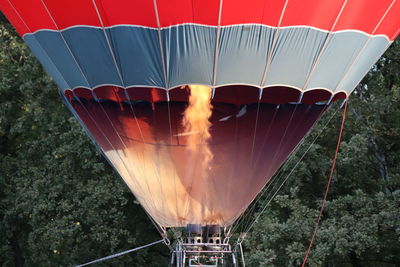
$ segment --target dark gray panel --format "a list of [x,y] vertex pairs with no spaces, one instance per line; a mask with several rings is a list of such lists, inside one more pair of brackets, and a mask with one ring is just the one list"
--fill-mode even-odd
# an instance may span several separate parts
[[[78,86],[84,86],[89,87],[89,86],[79,70],[69,51],[61,37],[59,32],[51,31],[40,31],[32,35],[25,35],[24,40],[30,46],[35,47],[34,54],[51,74],[56,81],[57,74],[54,74],[53,66],[61,73],[67,84],[59,84],[60,88],[64,89],[69,88],[71,89]],[[38,49],[38,44],[41,48]]]
[[125,84],[125,86],[142,85],[148,86],[163,87],[165,86],[163,75],[163,72],[158,35],[157,30],[137,27],[123,26],[119,26],[107,30],[109,35],[118,65]]
[[56,83],[60,89],[67,89],[70,87],[69,86],[57,68],[46,53],[33,35],[24,35],[24,40],[29,47],[45,69],[53,79]]
[[184,84],[202,84],[211,85],[212,83],[214,59],[216,40],[216,28],[204,26],[192,25],[182,25],[180,26],[167,28],[162,30],[162,36],[164,52],[170,88]]
[[270,49],[275,29],[270,28],[257,25],[241,25],[239,26],[225,27],[221,29],[219,48],[217,79],[217,85],[240,83],[251,84],[257,86],[261,84],[262,77],[265,67],[266,59]]
[[62,33],[65,38],[91,87],[94,87],[103,84],[113,84],[123,86],[119,78],[117,70],[104,34],[103,30],[98,28],[84,27],[80,27],[78,28],[71,28],[62,32]]

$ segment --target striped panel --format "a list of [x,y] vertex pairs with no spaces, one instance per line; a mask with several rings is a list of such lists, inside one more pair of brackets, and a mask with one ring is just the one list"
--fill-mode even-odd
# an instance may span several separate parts
[[[213,82],[215,50],[217,31],[216,27],[189,24],[161,29],[163,53],[165,62],[161,61],[159,37],[156,29],[128,26],[108,27],[105,32],[102,28],[86,27],[76,27],[61,31],[40,31],[34,34],[25,35],[25,40],[37,54],[48,71],[53,75],[58,71],[63,77],[54,78],[61,89],[72,89],[78,87],[92,88],[104,85],[113,85],[121,87],[152,87],[165,88],[166,83],[168,89],[187,84],[202,84],[212,86]],[[216,74],[216,86],[236,84],[250,85],[260,87],[283,86],[296,88],[300,90],[322,88],[332,91],[343,90],[349,94],[357,83],[390,43],[385,36],[369,36],[357,31],[338,32],[333,34],[307,27],[293,27],[277,29],[260,25],[236,25],[221,28]],[[168,85],[164,79],[163,64],[165,64]]]

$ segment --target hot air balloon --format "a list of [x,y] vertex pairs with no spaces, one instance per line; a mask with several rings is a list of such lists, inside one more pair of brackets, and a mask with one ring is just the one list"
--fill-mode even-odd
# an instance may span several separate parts
[[[400,2],[395,0],[176,0],[73,0],[67,1],[45,0],[0,0],[1,9],[57,84],[62,98],[98,147],[125,182],[149,215],[161,229],[188,226],[196,234],[202,226],[230,227],[246,209],[309,130],[334,101],[347,98],[370,68],[399,34],[400,22]],[[209,234],[206,240],[201,239],[202,244],[213,241]]]

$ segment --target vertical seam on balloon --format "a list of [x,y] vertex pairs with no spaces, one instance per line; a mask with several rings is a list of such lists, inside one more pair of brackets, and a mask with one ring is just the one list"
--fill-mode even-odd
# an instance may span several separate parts
[[215,47],[214,60],[213,64],[214,66],[213,71],[212,84],[212,88],[215,88],[217,76],[218,63],[219,53],[219,43],[221,31],[221,22],[222,12],[223,0],[219,0],[219,5],[217,26],[216,41]]
[[[103,136],[107,141],[112,148],[116,151],[119,151],[114,147],[114,146],[107,136],[104,133],[101,129],[97,122],[93,117],[92,115],[84,105],[81,101],[79,97],[76,95],[74,91],[72,91],[72,93],[74,97],[79,103],[88,115],[90,119],[91,120],[92,120],[98,130]],[[129,174],[130,172],[128,168],[122,158],[119,154],[118,152],[115,153],[118,155],[118,156],[125,169]],[[103,151],[104,155],[105,153],[105,152],[101,147],[99,144],[100,149]],[[76,113],[78,114],[77,111]],[[119,174],[118,170],[117,171]],[[140,184],[139,186],[141,187]],[[86,126],[85,127],[86,129]],[[97,141],[96,142],[97,144]]]
[[289,119],[284,132],[279,142],[278,147],[274,153],[272,159],[271,158],[271,163],[268,168],[268,172],[270,172],[271,168],[275,162],[277,157],[281,152],[282,145],[283,143],[289,128],[289,126],[291,126],[294,116],[297,110],[297,107],[303,104],[295,104],[295,106],[291,115],[290,119]]
[[[162,63],[164,78],[166,92],[167,100],[168,120],[169,124],[170,136],[170,143],[172,144],[173,140],[172,129],[171,121],[170,106],[169,85],[169,84],[166,65],[164,52],[163,47],[161,29],[161,27],[159,15],[157,3],[157,0],[153,0],[153,5],[156,18],[158,35],[160,50],[160,54]],[[177,221],[179,217],[178,206],[178,198],[176,184],[176,174],[174,171],[174,176],[173,183],[174,181],[175,201],[175,213],[177,217],[176,219]]]
[[[126,151],[128,151],[128,148],[112,121],[107,112],[104,108],[100,101],[96,101],[98,102],[101,109],[106,116],[111,126],[118,137],[125,148]],[[150,189],[149,183],[148,182],[147,175],[143,175],[147,178],[145,178],[146,182],[147,190],[150,196],[152,207],[153,205],[154,211],[158,210],[157,207],[156,202],[153,198],[152,196],[152,192]],[[141,165],[142,173],[146,173],[146,169],[144,163],[142,167]],[[95,92],[93,91],[91,91],[93,96],[96,98],[97,98],[97,96]],[[154,219],[157,223],[161,228],[161,224]],[[164,219],[165,219],[164,216],[159,216]],[[138,154],[136,150],[136,154],[138,157]],[[136,177],[136,175],[132,176],[135,177]]]
[[[128,151],[128,148],[112,121],[108,114],[105,110],[103,106],[99,100],[95,92],[96,91],[91,90],[91,93],[94,98],[99,105],[102,111],[107,118],[107,119],[115,133],[118,138],[125,148],[125,151]],[[154,209],[156,210],[156,207],[154,199],[151,197],[151,201]],[[146,180],[147,190],[151,196],[149,185],[147,179]],[[143,167],[142,166],[142,171],[145,172],[145,168]],[[131,171],[128,171],[130,175],[131,175]],[[135,177],[135,175],[132,176]]]
[[113,51],[109,37],[104,26],[103,20],[99,11],[95,0],[92,0],[93,5],[95,9],[97,16],[101,25],[102,30],[106,40],[108,48],[112,57],[113,61],[114,64],[118,74],[121,84],[124,88],[126,91],[126,87],[123,79],[122,74],[117,62],[114,51]]
[[[238,164],[236,164],[235,164],[233,168],[229,177],[228,182],[226,186],[227,190],[226,191],[225,198],[225,202],[226,204],[226,199],[229,199],[231,193],[229,192],[232,192],[231,187],[232,189],[233,179],[234,175],[235,175],[234,171],[235,171]],[[235,116],[234,115],[235,121],[235,131],[234,138],[235,142],[234,151],[234,155],[240,154],[238,152],[238,124],[238,118]],[[236,163],[237,159],[237,156],[235,156],[235,163]],[[224,222],[227,224],[230,222]],[[234,220],[232,223],[233,224]]]
[[[129,103],[130,108],[133,116],[135,119],[135,121],[139,130],[141,138],[143,143],[145,143],[145,142],[142,131],[140,127],[139,123],[136,117],[136,114],[132,105],[131,100],[131,99],[127,90],[125,90],[125,95]],[[157,168],[158,172],[157,170],[159,180],[160,190],[162,195],[161,197],[165,199],[164,191],[162,188],[161,177],[159,169]],[[164,201],[162,201],[162,206],[165,210]]]
[[[260,89],[263,88],[263,85],[265,81],[267,73],[272,61],[272,55],[275,49],[278,38],[280,31],[281,24],[283,20],[284,16],[289,0],[286,0],[279,19],[278,24],[276,31],[274,35],[273,42],[265,67],[260,85]],[[251,160],[252,168],[253,169],[254,167],[253,161],[252,163],[255,146],[255,142],[257,133],[259,112],[261,101],[262,94],[261,92],[261,96],[258,101],[257,107],[256,122],[255,120],[254,134],[252,144],[252,148],[250,156]],[[285,129],[285,135],[291,121],[291,119]],[[292,118],[297,108],[297,104],[292,114],[291,118]],[[273,163],[275,160],[275,155],[276,155],[278,151],[275,152],[273,159]],[[279,144],[278,150],[280,149],[280,145]],[[270,168],[268,168],[269,172]],[[253,170],[251,171],[253,174]]]
[[[97,0],[92,0],[92,3],[94,7],[99,21],[101,25],[102,30],[107,43],[107,45],[111,55],[121,83],[124,88],[125,92],[127,90],[126,87],[125,83],[123,79],[122,74],[117,62],[114,51],[113,51],[109,37],[105,29],[103,20],[97,6],[96,1]],[[152,195],[148,181],[148,176],[146,170],[146,166],[144,158],[143,157],[145,156],[139,156],[140,153],[135,149],[138,158],[142,158],[142,169],[144,170],[146,182],[148,189],[149,195]],[[135,115],[135,113],[131,104],[132,103],[129,103],[133,114],[133,116],[138,127],[140,134],[142,138],[142,142],[144,142],[144,140],[140,126]],[[151,198],[153,203],[154,208],[156,208],[155,201],[153,198]],[[120,137],[121,141],[125,144],[126,149],[127,147],[124,141]],[[112,121],[110,119],[110,123],[114,126],[112,127],[115,128]],[[162,206],[164,207],[164,201],[160,201],[162,202]],[[117,131],[115,132],[119,135]]]
[[48,9],[46,3],[45,5],[44,0],[40,0],[45,9],[57,30],[66,46],[66,47],[70,53],[76,65],[76,66],[81,73],[82,77],[85,79],[88,86],[91,87],[91,85],[88,80],[82,69],[79,64],[75,56],[67,42],[64,37],[53,17]]
[[[22,22],[24,29],[24,31],[20,32],[17,28],[16,26],[15,28],[16,30],[21,37],[24,38],[25,35],[33,34],[29,27],[26,24],[22,19],[20,15],[16,11],[14,7],[9,0],[7,0],[8,3],[12,8],[14,12],[17,16],[20,22]],[[0,10],[0,12],[3,12],[3,11]],[[3,13],[4,15],[5,17],[5,14]],[[10,20],[11,22],[11,19]]]
[[[347,4],[348,0],[344,0],[344,1],[340,10],[330,30],[329,31],[322,48],[321,49],[316,60],[315,61],[309,73],[303,86],[302,90],[305,91],[307,86],[308,86],[321,58],[333,37],[333,31],[339,19],[342,14],[344,9]],[[332,90],[332,95],[334,95],[334,93]]]
[[[257,193],[253,198],[251,202],[240,212],[240,215],[233,221],[238,221],[233,229],[234,230],[236,230],[239,226],[240,223],[244,222],[246,215],[245,217],[245,213],[247,213],[247,209],[254,201],[258,196],[259,194]],[[266,134],[264,135],[264,139],[263,144],[260,146],[261,150],[265,145],[269,136],[272,126],[275,120],[277,114],[278,108],[275,107],[274,112],[274,113],[268,127]],[[261,156],[260,155],[256,161],[258,164],[258,162],[261,158]],[[264,185],[260,191],[260,192],[264,189],[265,185]],[[255,206],[249,209],[253,210],[255,209]],[[270,180],[272,177],[265,183],[266,185]],[[248,211],[251,212],[253,211]]]
[[278,26],[276,27],[276,31],[274,35],[273,42],[271,46],[270,52],[268,53],[268,57],[266,62],[262,77],[260,84],[260,88],[262,88],[264,83],[265,82],[267,73],[270,65],[272,61],[272,55],[275,48],[278,37],[280,30],[281,23],[283,19],[289,0],[286,0],[280,16],[280,18],[278,22]]
[[266,74],[267,74],[269,67],[272,61],[272,55],[275,48],[279,33],[280,32],[280,28],[289,0],[286,0],[279,19],[278,24],[276,31],[274,35],[273,42],[264,70],[262,78],[260,85],[260,90],[261,90],[257,105],[256,119],[254,128],[254,132],[252,144],[252,147],[250,155],[251,168],[253,169],[254,167],[253,160],[253,156],[255,148],[255,142],[257,134],[258,123],[259,117],[259,111],[261,103],[262,96],[263,90],[263,84],[266,78]]
[[165,88],[168,92],[169,88],[169,84],[167,70],[166,65],[164,52],[162,40],[161,27],[158,9],[157,2],[157,0],[153,0],[153,5],[155,13],[157,26],[158,35],[160,50],[160,55],[162,63],[164,80]]
[[362,47],[359,51],[351,64],[348,68],[343,76],[339,81],[334,91],[332,92],[336,92],[337,89],[341,87],[341,86],[348,76],[353,68],[356,64],[360,57],[362,53],[365,49],[369,43],[372,38],[373,35],[379,27],[382,22],[385,18],[386,16],[397,0],[393,0],[393,1],[385,12],[381,19],[380,19],[378,23]]
[[[214,59],[214,64],[212,82],[211,92],[213,95],[213,90],[215,90],[215,85],[216,81],[218,64],[219,50],[219,42],[221,30],[221,22],[222,12],[223,0],[219,0],[217,27],[217,29],[215,46]],[[210,184],[212,184],[215,189],[216,189],[214,176],[210,176],[209,178]],[[201,144],[204,145],[204,131],[207,129],[203,129],[202,133]],[[208,191],[208,189],[205,193],[205,196],[206,200],[210,199],[210,195]],[[209,205],[212,203],[208,203],[210,212],[210,214],[214,207],[214,205]],[[202,220],[204,220],[204,214],[201,215],[203,216]],[[219,219],[223,221],[223,216],[222,219],[220,217]]]

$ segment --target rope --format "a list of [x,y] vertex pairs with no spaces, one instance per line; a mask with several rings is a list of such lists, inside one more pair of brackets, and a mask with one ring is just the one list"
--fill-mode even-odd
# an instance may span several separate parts
[[239,243],[240,253],[241,251],[241,256],[243,267],[245,267],[245,262],[243,250],[242,245],[242,243]]
[[346,99],[342,118],[341,127],[339,133],[336,149],[330,173],[322,204],[316,223],[314,227],[313,233],[307,250],[305,256],[303,260],[302,267],[304,267],[306,263],[312,246],[315,239],[319,224],[322,217],[322,214],[325,207],[327,197],[330,187],[334,171],[341,142],[346,114],[348,102],[348,99]]
[[79,265],[74,266],[76,267],[80,267],[85,266],[95,263],[96,263],[110,259],[123,255],[136,251],[138,251],[138,250],[164,242],[163,238],[162,240],[156,241],[146,245],[121,252],[105,257],[95,260]]

